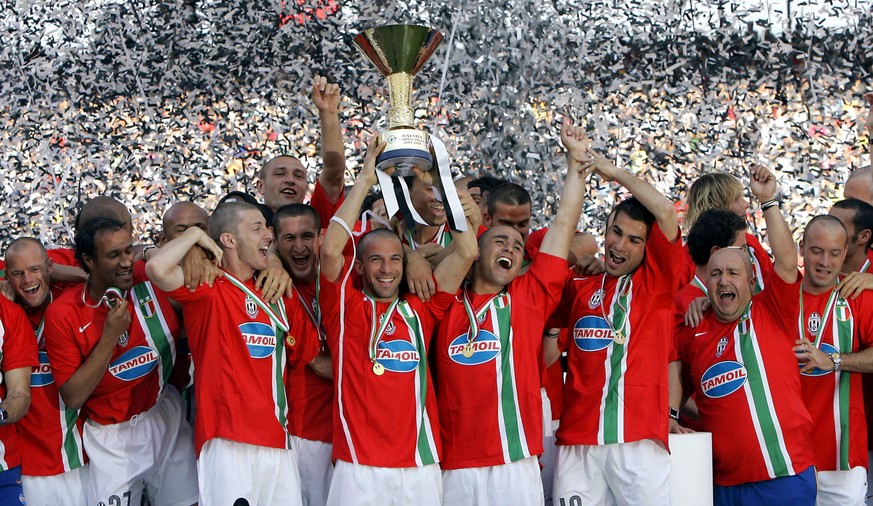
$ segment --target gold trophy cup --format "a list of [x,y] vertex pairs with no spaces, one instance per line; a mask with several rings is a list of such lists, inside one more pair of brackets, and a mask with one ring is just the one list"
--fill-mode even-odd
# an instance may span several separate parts
[[414,128],[414,111],[411,105],[413,76],[420,70],[444,38],[440,32],[427,27],[414,25],[387,25],[366,30],[354,37],[354,43],[364,56],[371,61],[388,80],[390,98],[389,115],[389,130],[381,134],[387,145],[384,151],[377,159],[377,168],[383,171],[395,167],[394,176],[413,175],[412,167],[417,167],[423,172],[427,172],[433,164],[429,137],[426,132]]

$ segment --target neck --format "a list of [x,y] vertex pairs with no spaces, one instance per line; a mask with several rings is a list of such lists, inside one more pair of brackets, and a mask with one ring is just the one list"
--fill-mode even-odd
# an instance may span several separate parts
[[26,306],[22,306],[27,314],[39,314],[43,313],[49,304],[51,300],[51,294],[49,294],[42,303],[38,306],[34,307]]
[[412,236],[416,243],[420,244],[424,244],[434,239],[440,228],[440,226],[424,226],[418,225],[415,229],[412,234]]
[[706,275],[706,266],[696,266],[695,269],[695,274],[700,280],[704,280]]
[[87,292],[89,297],[93,300],[98,301],[102,298],[109,286],[104,283],[97,282],[91,277],[88,282]]
[[484,295],[487,294],[496,294],[505,289],[505,285],[498,285],[487,281],[483,279],[478,275],[474,275],[473,280],[470,286],[472,293]]
[[841,273],[848,274],[854,272],[858,272],[867,258],[867,254],[866,250],[862,248],[858,248],[855,253],[851,257],[847,257],[843,265]]
[[829,286],[823,287],[813,285],[811,281],[808,281],[809,277],[804,277],[801,284],[803,291],[811,295],[819,295],[823,293],[828,292],[833,289],[833,286]]
[[252,278],[256,270],[248,264],[244,262],[234,255],[228,255],[229,251],[225,250],[222,262],[222,268],[229,273],[238,279],[244,282]]

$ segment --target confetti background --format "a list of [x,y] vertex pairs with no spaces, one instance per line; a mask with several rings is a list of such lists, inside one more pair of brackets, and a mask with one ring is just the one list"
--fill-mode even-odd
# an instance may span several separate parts
[[[210,211],[222,194],[235,189],[254,191],[253,176],[263,162],[280,153],[303,155],[314,183],[318,167],[317,112],[308,97],[313,75],[322,74],[340,84],[350,182],[370,132],[386,127],[387,103],[385,79],[352,47],[351,40],[361,29],[391,23],[419,23],[442,30],[446,41],[415,81],[418,122],[447,141],[457,174],[501,176],[524,184],[534,196],[536,224],[547,225],[554,210],[564,164],[557,131],[565,117],[587,122],[597,147],[680,203],[687,185],[703,171],[729,171],[743,178],[748,165],[761,160],[776,171],[787,200],[792,225],[798,228],[841,196],[841,182],[852,169],[869,163],[864,125],[867,109],[860,96],[873,86],[873,17],[870,0],[805,1],[788,10],[776,0],[697,2],[689,0],[534,1],[310,0],[257,1],[183,0],[69,1],[4,0],[0,12],[0,128],[2,188],[0,211],[0,249],[20,234],[36,235],[49,245],[71,245],[73,217],[80,202],[95,195],[110,194],[129,205],[140,240],[152,241],[164,209],[177,200],[194,200]],[[583,222],[596,234],[605,211],[621,193],[599,180],[592,185]]]

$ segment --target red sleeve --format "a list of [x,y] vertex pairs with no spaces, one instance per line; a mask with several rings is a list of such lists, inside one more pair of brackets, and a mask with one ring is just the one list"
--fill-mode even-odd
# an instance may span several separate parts
[[576,297],[576,292],[577,279],[572,275],[572,271],[568,269],[568,276],[562,289],[561,296],[555,309],[548,318],[546,322],[545,328],[559,328],[564,329],[568,328],[568,321],[572,307]]
[[427,303],[425,303],[429,311],[437,321],[441,320],[445,314],[455,301],[456,301],[456,294],[441,291],[437,291]]
[[16,304],[8,300],[4,297],[0,297],[0,316],[2,316],[2,349],[2,357],[0,363],[3,372],[26,367],[32,367],[38,365],[37,344],[32,328],[23,310]]
[[651,286],[668,288],[671,293],[671,297],[675,297],[675,292],[678,288],[678,281],[684,265],[684,261],[677,261],[677,259],[683,259],[687,256],[677,234],[677,240],[669,241],[660,229],[657,224],[653,224],[645,246],[645,263],[647,268],[645,272],[653,279]]
[[525,251],[527,258],[532,259],[536,257],[540,249],[545,236],[548,231],[548,228],[542,228],[529,233],[528,237],[525,243]]
[[83,355],[75,338],[77,331],[75,318],[71,318],[69,310],[65,304],[50,303],[46,311],[44,329],[46,350],[52,367],[52,374],[58,387],[63,386],[83,363]]
[[683,247],[684,254],[677,271],[676,288],[680,289],[692,281],[695,273],[696,267],[691,257],[691,256],[686,243]]
[[551,255],[543,252],[535,257],[526,273],[513,281],[514,288],[521,291],[530,305],[542,307],[543,311],[542,315],[546,316],[554,313],[562,299],[562,289],[570,276],[570,271],[566,259]]
[[56,248],[47,250],[47,255],[53,262],[58,264],[78,267],[79,265],[77,259],[76,260],[74,250],[69,248]]
[[747,246],[751,249],[756,260],[761,270],[760,274],[763,280],[767,279],[773,270],[773,261],[766,249],[765,249],[756,236],[747,233],[746,238]]
[[772,316],[774,321],[784,329],[792,344],[796,338],[797,332],[796,326],[800,308],[800,287],[802,279],[800,273],[794,283],[787,284],[775,271],[767,278],[765,288],[752,298],[753,304],[761,304]]
[[326,228],[330,220],[334,215],[344,201],[344,195],[342,191],[336,203],[331,203],[322,186],[319,180],[317,179],[312,193],[310,199],[309,205],[313,207],[318,213],[321,219],[322,226]]
[[853,310],[857,322],[856,329],[861,350],[873,347],[873,292],[867,291],[863,291],[859,297],[853,300],[849,299],[849,303]]

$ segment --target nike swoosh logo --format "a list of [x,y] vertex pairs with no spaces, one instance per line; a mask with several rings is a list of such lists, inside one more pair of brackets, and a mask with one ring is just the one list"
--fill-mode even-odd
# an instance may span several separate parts
[[695,333],[694,336],[696,337],[709,333],[709,331],[704,331],[706,332]]
[[90,322],[84,326],[78,328],[80,333],[85,331],[91,324],[93,322]]

